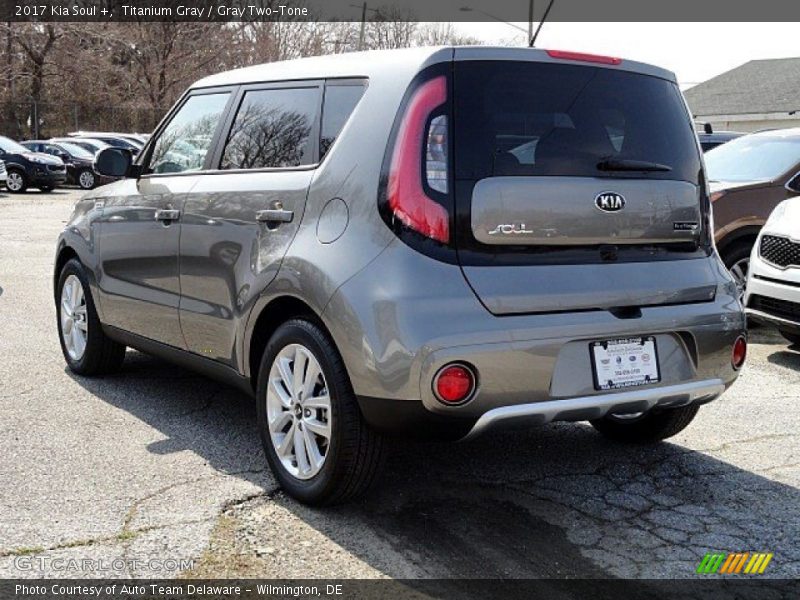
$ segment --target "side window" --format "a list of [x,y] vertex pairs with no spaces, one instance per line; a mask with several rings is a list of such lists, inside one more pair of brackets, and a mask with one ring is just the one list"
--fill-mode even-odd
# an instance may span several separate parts
[[148,173],[173,173],[198,170],[202,169],[216,129],[230,95],[229,91],[221,93],[192,96],[186,101],[159,135],[155,142],[149,163]]
[[314,150],[311,137],[318,109],[319,89],[315,87],[303,88],[286,88],[249,91],[245,93],[227,139],[220,165],[220,169],[246,169],[294,167],[313,163]]
[[320,138],[320,161],[333,144],[364,93],[365,87],[364,83],[346,85],[333,83],[327,83],[325,90]]

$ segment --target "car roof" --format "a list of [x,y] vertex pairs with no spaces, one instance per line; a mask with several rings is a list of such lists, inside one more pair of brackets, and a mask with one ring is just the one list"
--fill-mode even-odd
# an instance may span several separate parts
[[424,47],[347,53],[303,58],[256,65],[219,73],[199,80],[192,85],[191,89],[274,81],[309,79],[375,77],[389,74],[393,77],[410,76],[432,64],[453,60],[512,60],[584,65],[643,73],[676,81],[673,73],[661,68],[625,59],[618,65],[553,58],[544,49],[485,46],[433,46]]
[[748,137],[770,137],[792,139],[800,138],[800,127],[794,127],[796,128],[775,129],[756,132],[748,135]]

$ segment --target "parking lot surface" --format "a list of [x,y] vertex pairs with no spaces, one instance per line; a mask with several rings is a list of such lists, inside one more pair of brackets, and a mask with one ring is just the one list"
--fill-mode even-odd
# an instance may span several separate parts
[[183,565],[188,576],[333,577],[691,577],[706,552],[773,552],[766,577],[800,577],[800,409],[800,352],[764,328],[752,332],[749,362],[737,384],[722,399],[703,408],[690,428],[668,442],[650,448],[617,444],[603,439],[586,424],[557,424],[525,431],[492,434],[468,444],[393,443],[384,476],[370,496],[352,505],[323,510],[304,508],[281,494],[266,467],[255,426],[255,406],[235,390],[131,350],[121,373],[101,379],[82,379],[67,372],[57,341],[52,285],[54,243],[79,193],[60,189],[52,193],[0,194],[0,479],[0,577],[172,576]]

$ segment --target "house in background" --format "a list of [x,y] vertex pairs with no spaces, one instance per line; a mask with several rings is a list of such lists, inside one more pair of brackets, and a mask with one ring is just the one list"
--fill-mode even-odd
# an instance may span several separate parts
[[727,130],[749,132],[765,129],[800,127],[800,58],[753,60],[684,91],[685,96],[695,121],[712,123],[714,130]]

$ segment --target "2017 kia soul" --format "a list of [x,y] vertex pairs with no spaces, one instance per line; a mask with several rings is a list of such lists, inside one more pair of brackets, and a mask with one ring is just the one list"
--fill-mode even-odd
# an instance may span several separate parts
[[619,441],[654,442],[681,432],[703,404],[717,398],[735,379],[745,357],[745,323],[735,284],[714,250],[704,166],[690,118],[672,73],[628,60],[543,50],[458,47],[378,52],[315,58],[251,67],[209,77],[194,84],[165,118],[134,163],[126,151],[110,148],[99,153],[97,171],[127,178],[89,193],[79,203],[58,242],[55,277],[59,335],[68,366],[79,375],[95,375],[119,368],[128,345],[233,383],[257,398],[259,427],[268,462],[285,490],[303,502],[322,504],[341,501],[363,491],[378,472],[385,433],[464,439],[501,425],[588,420],[602,433]]

